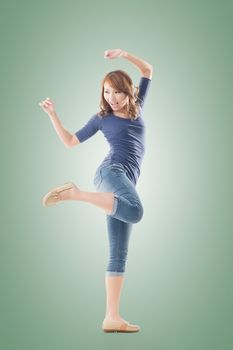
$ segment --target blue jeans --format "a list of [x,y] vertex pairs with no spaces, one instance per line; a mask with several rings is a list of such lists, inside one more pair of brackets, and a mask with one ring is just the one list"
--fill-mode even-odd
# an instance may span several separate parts
[[106,216],[110,251],[108,264],[106,272],[106,275],[116,276],[124,274],[128,251],[129,238],[132,230],[132,225],[140,221],[143,215],[143,208],[139,197],[136,191],[134,183],[127,177],[126,172],[122,164],[118,163],[114,163],[97,169],[94,178],[94,184],[98,192],[114,192],[114,201],[112,213]]

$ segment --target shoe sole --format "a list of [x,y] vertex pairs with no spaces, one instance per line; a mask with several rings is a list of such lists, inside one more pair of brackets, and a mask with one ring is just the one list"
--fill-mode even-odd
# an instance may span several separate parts
[[126,331],[128,330],[120,330],[108,329],[110,330],[106,329],[103,329],[104,332],[109,333],[134,333],[139,332],[139,330],[129,331],[131,330]]
[[43,206],[45,207],[49,206],[56,205],[56,204],[61,201],[58,201],[53,203],[47,204],[46,202],[49,197],[50,197],[53,192],[57,192],[59,193],[65,190],[72,188],[74,185],[74,184],[70,182],[68,183],[67,183],[59,187],[57,187],[48,192],[43,198],[42,201]]

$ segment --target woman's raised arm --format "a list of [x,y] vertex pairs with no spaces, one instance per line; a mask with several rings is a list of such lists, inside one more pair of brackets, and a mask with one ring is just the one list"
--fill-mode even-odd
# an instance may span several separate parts
[[142,59],[128,52],[121,49],[108,49],[110,50],[106,50],[104,54],[104,58],[107,58],[112,59],[120,57],[124,58],[128,60],[136,66],[140,71],[142,75],[143,76],[147,78],[152,79],[153,71],[153,66],[149,63]]
[[55,106],[51,99],[47,97],[47,99],[39,103],[39,104],[43,110],[47,113],[51,121],[56,132],[60,139],[67,148],[69,148],[73,147],[79,143],[80,143],[77,137],[73,134],[69,133],[69,131],[65,129],[57,115],[55,111]]

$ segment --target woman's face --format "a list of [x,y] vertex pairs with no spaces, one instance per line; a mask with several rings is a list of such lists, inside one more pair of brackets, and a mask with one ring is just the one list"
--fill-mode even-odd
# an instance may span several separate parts
[[128,96],[123,92],[117,90],[111,87],[111,85],[106,81],[104,84],[104,97],[107,102],[111,107],[114,112],[122,110],[122,109],[128,102]]

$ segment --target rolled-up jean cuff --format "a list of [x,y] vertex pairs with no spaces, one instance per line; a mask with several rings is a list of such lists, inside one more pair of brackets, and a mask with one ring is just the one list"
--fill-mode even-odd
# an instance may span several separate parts
[[113,212],[109,215],[113,215],[112,216],[116,214],[118,203],[118,197],[115,193],[114,196],[114,201],[112,211]]
[[105,274],[107,276],[122,276],[126,273],[124,272],[110,271],[106,271]]

